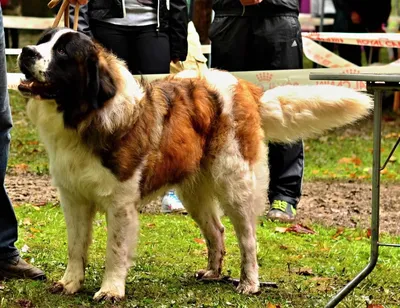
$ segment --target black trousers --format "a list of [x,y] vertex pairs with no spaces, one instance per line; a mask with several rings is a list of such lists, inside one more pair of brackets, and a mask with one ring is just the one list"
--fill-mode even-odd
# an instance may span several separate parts
[[161,74],[170,72],[170,49],[169,38],[166,33],[156,31],[156,25],[144,26],[123,26],[92,20],[90,24],[90,28],[94,38],[98,41],[105,47],[127,63],[128,67],[132,74]]
[[[301,69],[303,65],[303,59],[300,26],[297,16],[288,14],[266,17],[255,16],[247,17],[232,16],[226,17],[219,17],[217,13],[211,26],[209,34],[211,41],[211,67],[232,71],[272,70],[281,69]],[[302,183],[304,163],[303,142],[300,141],[289,145],[272,143],[269,144],[270,182],[268,198],[271,203],[275,200],[284,200],[296,206],[301,196]]]

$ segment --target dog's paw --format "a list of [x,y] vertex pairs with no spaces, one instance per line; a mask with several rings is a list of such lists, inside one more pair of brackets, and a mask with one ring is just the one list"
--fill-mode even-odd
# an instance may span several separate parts
[[260,294],[259,283],[251,282],[245,281],[247,282],[240,282],[236,289],[236,290],[238,293],[251,295],[252,294]]
[[68,282],[59,281],[54,283],[53,283],[51,287],[50,288],[50,292],[53,293],[72,294],[74,294],[79,291],[80,287],[81,287],[81,283],[77,282],[70,281]]
[[210,270],[198,270],[195,275],[196,279],[201,280],[220,280],[222,279],[222,275],[218,272],[220,271]]
[[113,303],[118,302],[124,299],[124,294],[119,294],[122,292],[108,291],[104,291],[100,289],[99,291],[95,293],[94,298],[94,300],[98,302],[103,301],[108,301]]

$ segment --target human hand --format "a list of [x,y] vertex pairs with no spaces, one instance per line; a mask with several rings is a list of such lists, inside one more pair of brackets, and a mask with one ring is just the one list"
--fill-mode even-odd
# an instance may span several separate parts
[[351,11],[351,19],[354,25],[355,24],[360,24],[361,22],[361,17],[357,12],[353,11],[352,13]]
[[264,0],[240,0],[241,4],[244,6],[255,5],[260,3]]

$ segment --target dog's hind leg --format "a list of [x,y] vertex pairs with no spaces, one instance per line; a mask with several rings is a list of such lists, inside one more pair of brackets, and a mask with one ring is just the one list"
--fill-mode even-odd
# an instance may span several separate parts
[[258,268],[256,252],[256,223],[257,217],[265,207],[267,186],[268,169],[264,160],[251,167],[241,158],[236,157],[228,159],[227,163],[221,162],[218,177],[216,180],[219,186],[218,193],[220,201],[225,213],[230,219],[234,227],[239,243],[241,255],[241,269],[240,282],[237,289],[239,293],[252,294],[257,293],[259,289]]
[[194,187],[189,187],[188,189],[178,190],[179,196],[182,200],[184,205],[188,212],[197,223],[206,241],[208,252],[208,264],[206,269],[199,270],[196,274],[197,279],[212,279],[212,280],[221,278],[221,274],[224,255],[225,255],[224,238],[224,227],[220,220],[221,213],[214,193],[206,183],[196,183]]
[[82,199],[78,199],[75,195],[63,189],[59,189],[61,202],[66,222],[68,242],[68,264],[64,275],[61,280],[57,282],[53,285],[51,290],[54,292],[61,292],[67,294],[72,294],[77,292],[81,287],[84,280],[85,266],[86,266],[88,249],[91,242],[92,234],[92,222],[95,212],[95,208],[87,201]]
[[134,251],[134,247],[137,241],[139,226],[138,213],[134,203],[130,199],[128,194],[124,198],[128,200],[115,201],[108,206],[106,214],[107,220],[107,227],[108,231],[107,238],[106,258],[105,271],[100,290],[94,295],[94,300],[98,301],[102,300],[119,301],[125,297],[125,281],[129,267],[130,267]]

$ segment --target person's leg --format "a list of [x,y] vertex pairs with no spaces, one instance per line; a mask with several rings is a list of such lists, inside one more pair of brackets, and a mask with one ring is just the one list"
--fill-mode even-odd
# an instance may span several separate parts
[[244,71],[248,69],[247,64],[250,55],[248,54],[250,37],[249,28],[250,25],[249,18],[239,17],[215,17],[210,27],[209,35],[212,42],[211,47],[211,66],[214,68],[226,70],[233,72],[234,71]]
[[[301,38],[300,25],[296,17],[286,16],[280,16],[271,18],[253,19],[253,26],[254,40],[252,46],[252,50],[254,51],[251,69],[265,70],[286,69],[300,69],[303,67],[302,60],[302,42]],[[269,186],[269,200],[271,204],[271,209],[268,214],[268,218],[289,221],[294,220],[297,204],[301,196],[304,163],[303,144],[301,140],[290,145],[276,144],[269,144],[270,185]]]
[[4,181],[7,165],[10,140],[10,130],[12,126],[11,116],[7,86],[6,64],[5,57],[5,47],[3,26],[2,15],[0,15],[0,259],[7,259],[11,257],[18,256],[18,251],[13,244],[17,241],[17,221],[10,201],[7,195],[4,185]]
[[19,253],[14,244],[18,237],[17,222],[15,214],[5,189],[4,182],[8,158],[8,154],[10,141],[10,131],[12,124],[7,87],[7,83],[4,32],[2,13],[0,6],[0,279],[11,278],[21,278],[42,279],[46,278],[42,271],[26,263],[23,259],[19,258]]
[[135,35],[134,39],[130,41],[130,50],[132,50],[131,60],[130,61],[134,63],[134,74],[168,74],[170,71],[170,46],[168,34],[166,33],[156,31],[156,25],[149,26],[135,27],[134,31]]

